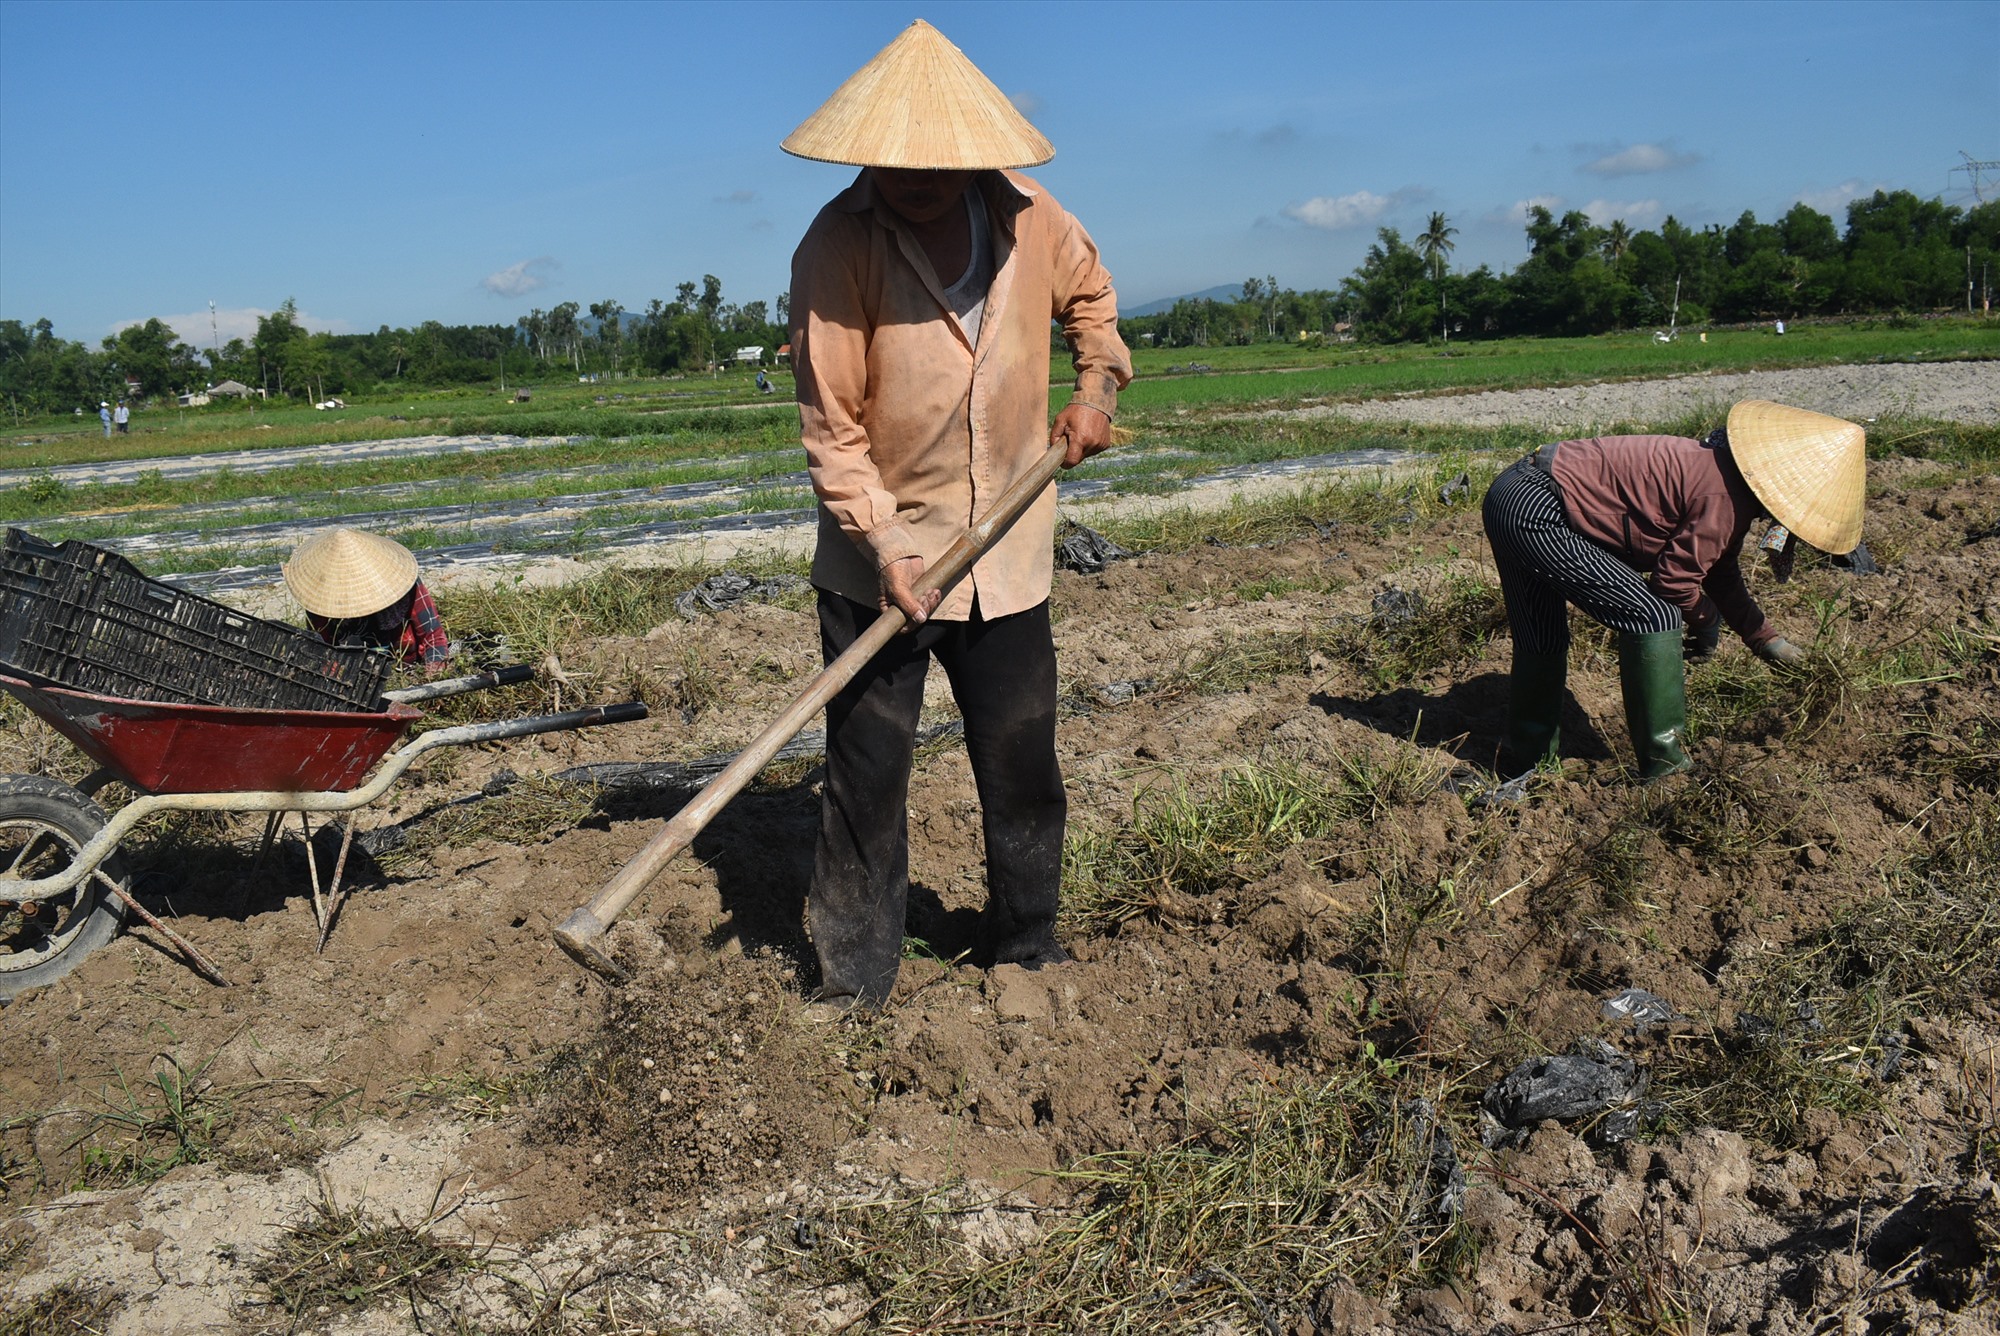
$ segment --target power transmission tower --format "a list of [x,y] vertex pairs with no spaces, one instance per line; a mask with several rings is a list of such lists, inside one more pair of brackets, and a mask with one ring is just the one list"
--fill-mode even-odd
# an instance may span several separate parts
[[1976,206],[1984,204],[1990,196],[2000,197],[2000,161],[1977,161],[1961,149],[1960,154],[1963,164],[1949,169],[1948,176],[1963,172],[1968,176],[1968,185]]

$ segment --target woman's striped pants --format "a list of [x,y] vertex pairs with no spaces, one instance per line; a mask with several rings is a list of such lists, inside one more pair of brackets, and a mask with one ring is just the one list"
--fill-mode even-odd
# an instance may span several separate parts
[[1682,612],[1653,593],[1644,576],[1609,551],[1572,530],[1565,520],[1559,484],[1529,456],[1503,471],[1485,494],[1482,517],[1499,575],[1517,650],[1554,654],[1568,649],[1569,635],[1565,603],[1571,603],[1614,631],[1648,635],[1682,628]]

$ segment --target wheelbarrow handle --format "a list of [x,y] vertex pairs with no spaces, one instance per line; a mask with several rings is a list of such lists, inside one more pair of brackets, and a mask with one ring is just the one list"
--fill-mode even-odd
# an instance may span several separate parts
[[[577,909],[554,930],[557,943],[579,963],[605,976],[622,980],[624,971],[596,945],[608,926],[677,853],[681,852],[784,745],[906,625],[906,615],[893,605],[879,615],[845,652],[824,668],[772,723],[672,818],[603,888],[588,905]],[[966,574],[978,557],[1042,494],[1063,462],[1068,442],[1057,441],[997,499],[989,513],[963,532],[915,584],[913,592],[920,598],[932,590],[947,590]]]
[[520,664],[491,669],[475,674],[438,680],[384,692],[380,698],[387,703],[414,704],[445,697],[521,683],[532,679],[535,671],[530,665]]
[[641,701],[631,701],[524,718],[458,726],[425,734],[425,740],[431,746],[469,745],[529,735],[638,721],[648,717],[650,708]]

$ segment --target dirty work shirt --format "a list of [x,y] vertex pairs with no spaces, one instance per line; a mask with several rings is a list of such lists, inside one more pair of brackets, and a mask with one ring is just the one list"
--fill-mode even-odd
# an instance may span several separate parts
[[1680,609],[1689,628],[1705,628],[1719,615],[1754,650],[1777,636],[1748,591],[1739,564],[1740,548],[1752,520],[1765,512],[1725,450],[1717,450],[1700,441],[1675,436],[1649,435],[1568,440],[1556,446],[1552,473],[1561,490],[1565,519],[1578,533],[1612,551],[1636,569],[1650,573],[1653,591],[1664,601]]
[[354,644],[392,651],[399,663],[412,666],[444,664],[451,656],[448,634],[433,597],[420,579],[405,596],[381,611],[361,617],[344,619],[326,618],[308,611],[307,619],[314,632],[327,644],[344,645]]
[[[1112,282],[1084,228],[1031,179],[1014,172],[984,171],[973,180],[986,207],[993,271],[974,339],[953,312],[943,285],[903,220],[878,199],[865,170],[815,218],[793,259],[791,336],[802,437],[819,503],[820,528],[812,575],[814,585],[872,607],[878,598],[880,567],[905,556],[922,555],[928,566],[1046,451],[1049,443],[1049,324],[1060,321],[1077,375],[1071,400],[1113,413],[1118,392],[1131,378],[1129,354],[1118,335]],[[1051,584],[1056,489],[1052,483],[945,600],[933,617],[968,621],[976,597],[985,618],[1012,616],[1046,600]]]

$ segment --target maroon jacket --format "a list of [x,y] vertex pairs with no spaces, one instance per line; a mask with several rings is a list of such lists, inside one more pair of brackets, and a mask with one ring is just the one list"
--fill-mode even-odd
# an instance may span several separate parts
[[1747,589],[1739,565],[1740,549],[1752,520],[1765,513],[1726,451],[1678,436],[1649,435],[1582,439],[1561,442],[1554,453],[1553,474],[1561,489],[1566,520],[1575,531],[1608,549],[1635,568],[1650,573],[1653,592],[1682,611],[1688,626],[1701,629],[1720,616],[1754,649],[1777,637]]

